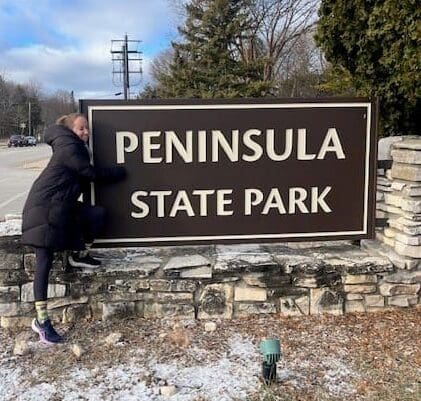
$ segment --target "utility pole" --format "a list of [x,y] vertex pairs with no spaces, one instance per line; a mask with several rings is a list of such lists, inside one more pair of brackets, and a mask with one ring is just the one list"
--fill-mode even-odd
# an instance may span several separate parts
[[[140,58],[141,52],[139,48],[141,41],[137,40],[129,40],[126,33],[123,40],[111,40],[111,51],[113,66],[113,83],[117,86],[123,85],[124,100],[128,100],[130,97],[130,86],[135,86],[140,84],[142,72],[142,65],[141,67],[142,58]],[[130,78],[131,74],[137,74],[137,78],[130,82]]]
[[123,54],[123,69],[124,75],[123,73],[124,87],[124,98],[125,100],[129,98],[130,96],[130,92],[129,87],[130,89],[129,78],[129,71],[128,50],[127,35],[126,33],[124,44],[122,48]]
[[31,123],[31,103],[32,102],[28,101],[28,134],[30,137],[32,128]]
[[70,93],[70,97],[71,107],[72,112],[77,112],[77,109],[75,100],[74,96],[74,92],[73,89]]

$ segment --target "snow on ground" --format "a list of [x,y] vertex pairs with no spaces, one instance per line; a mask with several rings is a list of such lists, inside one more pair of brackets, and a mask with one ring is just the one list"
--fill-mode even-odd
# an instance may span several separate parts
[[[200,363],[191,363],[191,358],[174,358],[174,362],[160,362],[153,354],[148,358],[148,353],[143,349],[127,349],[127,363],[120,364],[101,363],[89,368],[75,365],[71,370],[61,372],[59,376],[46,378],[41,367],[29,368],[23,364],[19,366],[20,359],[14,356],[8,357],[6,352],[0,355],[0,400],[9,401],[15,400],[24,401],[75,401],[79,400],[100,401],[163,401],[167,399],[174,401],[233,401],[244,400],[260,388],[261,360],[257,345],[249,338],[234,334],[227,342],[226,352],[217,359],[211,357],[212,352],[201,348],[190,347],[187,354],[195,354]],[[356,392],[349,382],[349,378],[355,378],[356,374],[340,360],[331,357],[326,359],[323,363],[326,374],[323,380],[323,386],[331,396],[349,396]],[[305,377],[302,372],[304,368],[308,368],[311,363],[307,361],[295,361],[289,364],[281,360],[278,366],[278,380],[291,385],[298,389],[304,387]],[[161,386],[175,386],[177,390],[175,394],[167,398],[160,394]],[[33,342],[35,352],[42,352],[43,346]]]
[[[59,325],[68,343],[53,347],[46,347],[38,343],[36,335],[28,329],[13,328],[9,330],[0,329],[0,401],[270,401],[306,401],[319,399],[329,401],[347,400],[352,401],[394,401],[398,400],[419,401],[419,386],[420,314],[409,309],[382,313],[339,316],[308,316],[304,319],[275,316],[263,316],[233,321],[216,320],[217,331],[205,332],[205,322],[190,320],[175,323],[170,319],[128,319],[109,322],[85,322],[80,325]],[[280,338],[281,342],[282,356],[277,365],[277,382],[269,388],[262,384],[259,342],[268,336]],[[27,341],[32,351],[25,356],[14,356],[13,348],[18,339]],[[122,339],[112,345],[107,345],[106,338],[113,332],[122,334]],[[78,343],[85,352],[78,358],[70,349]],[[160,392],[172,385],[176,391],[173,395],[166,397]],[[179,338],[180,330],[186,334],[187,341],[180,345]]]
[[8,236],[19,235],[21,234],[21,230],[22,220],[14,219],[13,220],[9,220],[2,222],[0,222],[0,236]]
[[26,371],[20,367],[16,367],[16,358],[0,358],[0,400],[39,401],[51,401],[59,399],[65,401],[87,400],[92,401],[159,401],[167,399],[158,393],[162,385],[175,385],[178,392],[169,398],[173,401],[192,401],[205,397],[210,400],[227,401],[242,399],[258,387],[259,359],[258,350],[251,340],[236,336],[230,340],[225,356],[215,361],[206,362],[206,350],[197,350],[204,362],[200,364],[187,366],[180,360],[169,363],[161,363],[152,358],[147,362],[138,360],[137,357],[146,354],[140,350],[126,363],[110,367],[98,366],[92,369],[82,368],[75,368],[58,378],[45,381],[39,379],[39,369]]

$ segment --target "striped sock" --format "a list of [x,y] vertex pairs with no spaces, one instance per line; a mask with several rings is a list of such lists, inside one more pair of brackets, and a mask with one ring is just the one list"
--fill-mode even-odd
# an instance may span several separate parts
[[36,301],[35,303],[35,307],[37,315],[37,319],[40,324],[46,323],[44,322],[47,320],[48,320],[47,301]]

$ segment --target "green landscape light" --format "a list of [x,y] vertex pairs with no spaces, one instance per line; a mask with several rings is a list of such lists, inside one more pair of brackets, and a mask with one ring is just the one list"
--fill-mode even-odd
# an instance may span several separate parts
[[262,355],[263,359],[262,370],[263,379],[266,384],[269,384],[276,381],[276,364],[279,360],[281,355],[280,340],[275,338],[268,338],[261,341],[260,346],[260,351]]

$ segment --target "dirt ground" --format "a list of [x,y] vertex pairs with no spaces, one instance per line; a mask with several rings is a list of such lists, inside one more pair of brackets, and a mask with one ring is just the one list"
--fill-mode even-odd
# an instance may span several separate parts
[[[131,319],[102,322],[82,322],[69,326],[57,326],[67,337],[66,344],[55,346],[41,346],[34,335],[28,331],[0,329],[0,399],[5,401],[112,400],[130,401],[135,400],[213,401],[336,400],[375,400],[382,401],[421,400],[420,307],[368,314],[347,314],[343,316],[322,315],[304,317],[258,316],[230,321],[216,320],[216,331],[206,331],[204,321],[163,319],[159,320]],[[258,347],[264,337],[275,337],[281,340],[282,356],[277,365],[277,382],[269,387],[261,382],[261,358]],[[13,355],[15,339],[25,338],[29,345],[29,352],[23,356]],[[165,395],[162,387],[174,386],[175,395]],[[116,338],[105,343],[105,338],[114,332]]]

